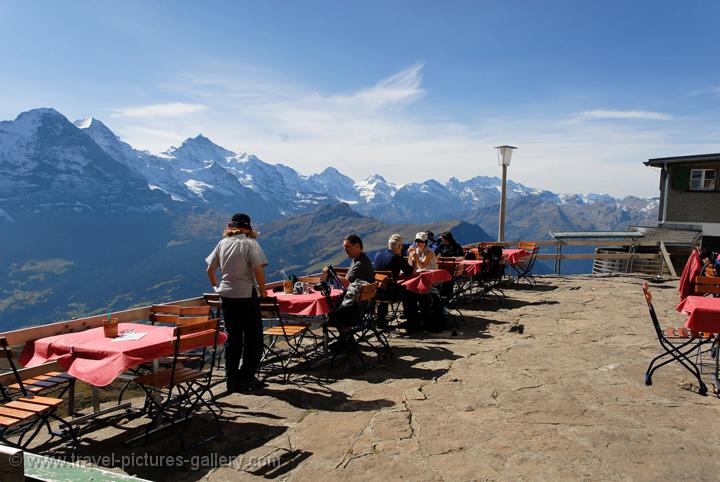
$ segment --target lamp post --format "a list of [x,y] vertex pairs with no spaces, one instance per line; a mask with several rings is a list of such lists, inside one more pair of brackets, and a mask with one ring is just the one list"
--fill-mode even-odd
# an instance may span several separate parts
[[498,155],[498,163],[502,168],[502,175],[501,198],[498,234],[498,242],[504,241],[505,206],[506,202],[506,178],[507,168],[510,164],[513,151],[516,147],[505,145],[495,147]]

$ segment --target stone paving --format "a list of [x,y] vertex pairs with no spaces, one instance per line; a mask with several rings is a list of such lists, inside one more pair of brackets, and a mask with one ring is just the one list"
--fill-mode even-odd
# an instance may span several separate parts
[[[537,289],[507,289],[508,302],[500,308],[494,300],[466,307],[466,324],[455,337],[451,332],[390,339],[396,356],[381,363],[373,358],[364,372],[355,374],[344,365],[296,375],[289,384],[272,383],[258,395],[234,394],[220,397],[226,436],[189,452],[194,458],[181,468],[119,463],[121,456],[168,456],[179,450],[172,433],[148,446],[125,449],[120,443],[135,422],[122,422],[87,436],[94,441],[79,452],[82,457],[116,454],[112,469],[152,480],[194,481],[283,480],[580,480],[717,480],[720,467],[714,455],[720,439],[713,422],[720,413],[720,399],[697,395],[688,375],[672,365],[658,371],[650,388],[643,385],[643,374],[651,357],[660,352],[641,291],[642,279],[630,276],[598,277],[542,277]],[[661,320],[681,326],[683,317],[672,309],[678,303],[676,282],[651,285]],[[193,435],[212,429],[209,419],[199,417],[193,424]]]

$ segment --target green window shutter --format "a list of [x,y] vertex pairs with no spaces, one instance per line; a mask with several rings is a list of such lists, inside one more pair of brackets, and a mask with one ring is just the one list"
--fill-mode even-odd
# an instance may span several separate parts
[[686,167],[675,167],[671,169],[671,181],[673,190],[684,191],[689,190],[690,169]]

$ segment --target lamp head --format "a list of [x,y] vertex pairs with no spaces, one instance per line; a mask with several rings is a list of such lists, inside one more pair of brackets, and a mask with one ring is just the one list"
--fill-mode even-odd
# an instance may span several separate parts
[[506,145],[496,146],[497,151],[498,155],[498,162],[499,166],[509,166],[511,161],[512,154],[514,149],[517,149],[517,147]]

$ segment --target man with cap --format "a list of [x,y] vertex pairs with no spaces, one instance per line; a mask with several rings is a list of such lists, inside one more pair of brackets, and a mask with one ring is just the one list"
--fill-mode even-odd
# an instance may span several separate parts
[[[263,386],[256,377],[263,351],[263,329],[258,298],[266,293],[264,267],[269,263],[259,243],[255,240],[256,234],[252,229],[250,217],[246,214],[240,213],[234,215],[224,231],[223,238],[206,259],[208,265],[207,273],[214,290],[219,294],[228,337],[225,355],[227,384],[227,391],[232,392],[256,389]],[[221,275],[219,284],[216,273],[219,268]]]
[[[402,256],[403,242],[403,238],[398,234],[392,234],[388,240],[388,248],[377,253],[374,260],[374,267],[375,271],[390,271],[392,274],[392,279],[387,282],[378,296],[381,300],[388,301],[402,300],[404,303],[407,296],[406,291],[403,287],[397,285],[396,281],[401,273],[408,275],[412,274],[413,269]],[[386,318],[388,307],[387,303],[380,303],[377,310],[378,322],[383,325],[387,323]]]

